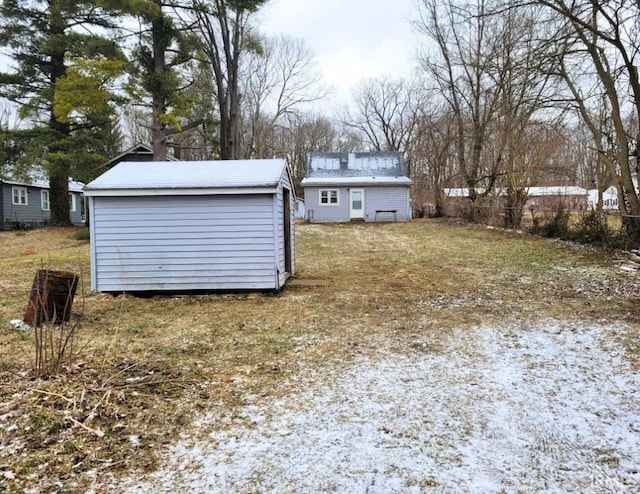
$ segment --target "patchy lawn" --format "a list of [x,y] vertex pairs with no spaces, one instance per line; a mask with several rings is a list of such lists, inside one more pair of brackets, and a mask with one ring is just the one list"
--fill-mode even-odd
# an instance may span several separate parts
[[[88,243],[73,238],[73,230],[37,230],[21,235],[0,231],[0,287],[3,296],[0,342],[0,474],[9,490],[113,492],[114,478],[124,478],[118,488],[139,484],[126,479],[145,477],[147,490],[215,489],[228,492],[359,491],[380,492],[468,487],[469,492],[538,491],[576,490],[602,492],[601,485],[637,489],[637,448],[640,439],[637,361],[639,356],[637,278],[616,269],[611,257],[594,250],[503,231],[458,226],[436,221],[416,221],[406,224],[352,225],[298,225],[298,278],[330,280],[329,287],[291,287],[278,294],[244,294],[142,299],[85,293],[76,297],[75,309],[82,312],[75,357],[62,375],[44,380],[31,377],[33,335],[12,330],[7,321],[23,315],[36,266],[81,271],[88,285]],[[191,473],[179,474],[172,469],[179,461],[190,462]]]

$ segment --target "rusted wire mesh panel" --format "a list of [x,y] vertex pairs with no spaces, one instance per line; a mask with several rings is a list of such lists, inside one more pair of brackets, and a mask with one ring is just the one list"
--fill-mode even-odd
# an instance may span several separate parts
[[36,272],[26,310],[24,320],[30,327],[39,327],[43,324],[48,323],[58,324],[69,321],[79,278],[75,273],[64,271],[55,271],[43,269]]

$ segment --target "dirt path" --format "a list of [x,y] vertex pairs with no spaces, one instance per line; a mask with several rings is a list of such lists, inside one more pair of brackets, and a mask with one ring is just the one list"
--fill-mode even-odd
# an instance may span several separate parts
[[428,341],[416,341],[401,354],[385,352],[363,358],[346,369],[320,371],[291,384],[291,393],[282,400],[256,399],[236,415],[203,417],[202,422],[219,424],[206,442],[183,441],[167,450],[165,467],[143,479],[124,479],[115,489],[136,493],[189,492],[249,493],[254,492],[294,493],[347,492],[357,493],[458,492],[483,493],[515,492],[534,493],[543,492],[622,493],[640,492],[640,375],[621,358],[622,350],[606,332],[617,328],[550,323],[545,325],[504,328],[482,327],[453,335],[446,344],[433,345]]

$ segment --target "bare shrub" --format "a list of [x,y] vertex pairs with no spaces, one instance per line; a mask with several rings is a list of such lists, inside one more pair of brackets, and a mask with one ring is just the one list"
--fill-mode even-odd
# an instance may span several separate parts
[[605,212],[592,210],[582,215],[575,232],[573,239],[581,243],[585,243],[594,244],[606,248],[619,248],[623,246],[623,240],[619,232],[614,231],[609,222],[609,214]]
[[538,234],[548,238],[554,238],[569,239],[571,235],[569,228],[570,213],[561,204],[556,207],[556,209],[550,212],[550,216],[536,225]]

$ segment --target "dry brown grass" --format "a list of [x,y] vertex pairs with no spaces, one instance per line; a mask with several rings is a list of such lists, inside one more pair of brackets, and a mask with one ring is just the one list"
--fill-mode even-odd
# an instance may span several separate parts
[[[529,211],[524,211],[522,218],[520,230],[531,231],[534,227],[534,218],[538,221],[539,225],[543,225],[551,221],[557,213],[557,210],[545,210],[541,211],[534,211],[533,214]],[[604,211],[608,225],[612,232],[621,232],[623,228],[622,217],[617,211]],[[584,217],[592,212],[591,210],[585,210],[581,211],[569,211],[568,226],[572,231],[578,230]]]
[[615,269],[610,259],[598,251],[498,230],[464,227],[428,219],[404,224],[350,225],[298,225],[298,278],[330,280],[329,287],[289,287],[280,294],[221,294],[202,296],[140,298],[87,293],[76,297],[76,312],[85,302],[78,339],[82,347],[60,376],[43,381],[31,378],[32,334],[17,332],[6,323],[23,315],[35,267],[43,264],[54,269],[81,270],[88,284],[88,243],[72,239],[73,230],[39,230],[20,235],[9,232],[0,233],[0,287],[2,294],[0,345],[0,472],[11,472],[5,482],[10,492],[31,488],[69,492],[83,491],[88,471],[118,473],[134,467],[153,467],[158,447],[173,440],[199,411],[242,404],[253,395],[280,394],[302,369],[342,365],[361,352],[373,353],[380,347],[402,350],[420,338],[427,338],[434,347],[455,328],[556,318],[585,321],[620,320],[630,329],[618,332],[633,359],[640,352],[636,322],[638,289],[636,279]]

